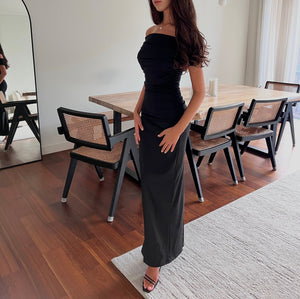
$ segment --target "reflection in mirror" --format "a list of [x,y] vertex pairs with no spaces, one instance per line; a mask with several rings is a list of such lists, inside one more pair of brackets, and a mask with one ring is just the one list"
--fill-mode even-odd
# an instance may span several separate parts
[[[41,156],[40,133],[38,119],[38,114],[34,64],[31,25],[30,17],[28,11],[24,2],[20,0],[0,0],[0,43],[9,66],[6,71],[5,79],[7,87],[0,93],[0,168],[5,168],[31,162],[40,160]],[[1,127],[5,126],[5,121],[8,126],[8,131],[1,131]],[[3,69],[3,60],[0,59],[0,74]]]

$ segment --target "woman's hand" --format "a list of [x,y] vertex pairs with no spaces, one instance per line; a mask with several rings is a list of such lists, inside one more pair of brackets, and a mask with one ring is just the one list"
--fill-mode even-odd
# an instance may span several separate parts
[[162,146],[161,152],[166,154],[170,149],[172,153],[173,152],[177,143],[178,140],[181,134],[179,130],[175,126],[167,129],[166,129],[159,134],[158,137],[164,137],[159,145],[161,148]]
[[137,144],[139,144],[140,140],[140,130],[144,130],[141,119],[140,115],[136,112],[134,112],[134,117],[135,133],[135,139]]

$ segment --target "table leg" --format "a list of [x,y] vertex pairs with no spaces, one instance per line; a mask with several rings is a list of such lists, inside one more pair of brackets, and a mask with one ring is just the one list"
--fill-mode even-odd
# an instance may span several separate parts
[[113,111],[113,117],[114,115],[113,124],[113,128],[114,134],[120,133],[121,131],[121,113],[117,112],[118,111]]

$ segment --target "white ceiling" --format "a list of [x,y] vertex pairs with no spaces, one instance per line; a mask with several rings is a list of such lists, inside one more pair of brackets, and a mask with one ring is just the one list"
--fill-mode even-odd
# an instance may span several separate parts
[[0,0],[0,15],[27,15],[27,12],[25,7],[22,1],[20,0]]

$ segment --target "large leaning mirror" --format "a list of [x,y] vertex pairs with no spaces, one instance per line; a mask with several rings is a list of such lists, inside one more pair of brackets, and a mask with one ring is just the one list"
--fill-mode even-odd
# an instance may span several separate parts
[[[14,166],[35,161],[41,160],[40,129],[39,131],[37,98],[32,40],[31,21],[28,11],[24,2],[20,0],[0,0],[0,42],[9,67],[6,70],[6,75],[4,79],[6,82],[6,91],[0,92],[0,117],[2,129],[0,140],[0,169]],[[6,128],[3,122],[7,124]]]

